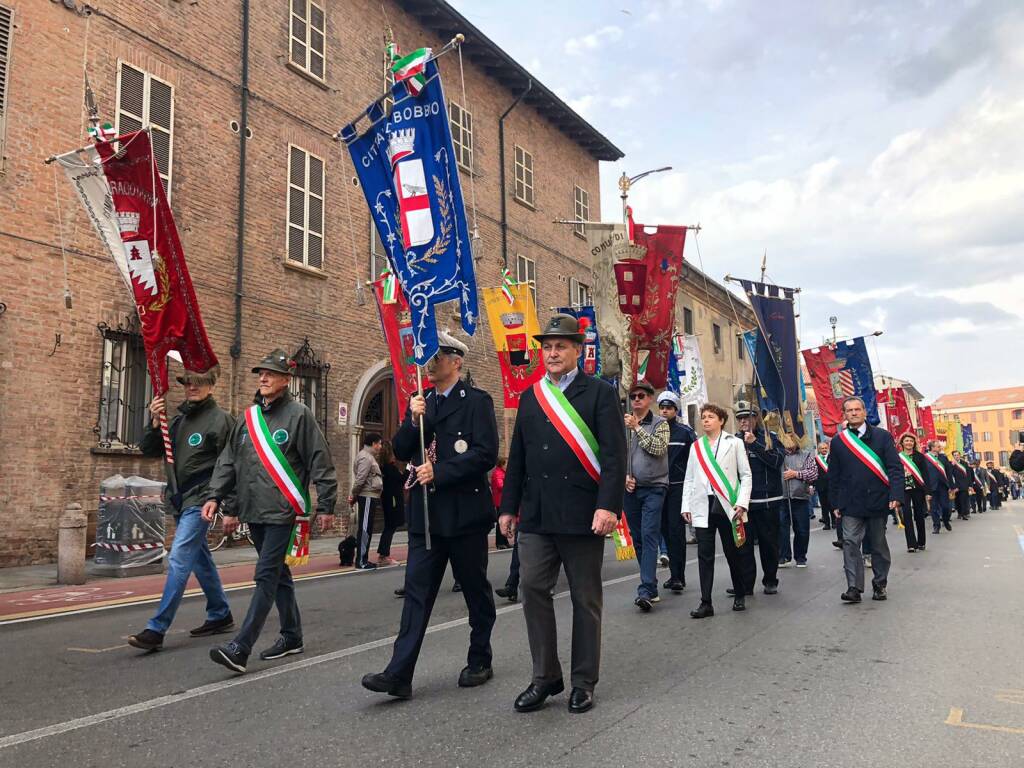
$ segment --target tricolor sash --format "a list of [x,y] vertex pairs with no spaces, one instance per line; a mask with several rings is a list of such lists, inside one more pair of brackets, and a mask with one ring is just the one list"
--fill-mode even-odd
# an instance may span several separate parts
[[742,520],[734,518],[736,501],[738,500],[738,489],[732,485],[711,449],[707,435],[703,435],[695,445],[698,464],[707,481],[708,485],[712,489],[722,505],[731,522],[734,541],[737,547],[741,546],[746,542],[745,527]]
[[815,454],[815,458],[820,470],[827,473],[828,471],[828,463],[827,459],[823,457],[819,454]]
[[966,476],[967,472],[965,468],[957,461],[952,462],[952,466],[958,470]]
[[905,473],[912,477],[920,487],[924,487],[926,485],[922,474],[912,459],[912,457],[900,452],[899,456],[904,467]]
[[848,428],[839,432],[840,438],[849,450],[882,481],[888,486],[890,482],[881,459],[861,438]]
[[581,463],[586,471],[595,482],[600,482],[601,470],[598,443],[591,430],[560,389],[549,381],[546,376],[533,384],[533,391],[541,408]]
[[310,501],[308,491],[301,483],[296,473],[273,438],[270,430],[258,405],[253,405],[245,411],[246,426],[254,447],[262,465],[295,513],[296,519],[284,561],[290,566],[305,564],[309,560]]
[[941,462],[934,456],[930,453],[925,453],[926,459],[932,464],[935,469],[941,473],[944,478],[946,476],[946,472],[945,468]]

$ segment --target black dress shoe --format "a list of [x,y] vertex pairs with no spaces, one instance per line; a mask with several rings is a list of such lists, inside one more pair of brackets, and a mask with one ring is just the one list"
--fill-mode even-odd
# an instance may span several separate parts
[[872,599],[876,601],[883,601],[887,600],[887,595],[885,587],[874,587],[873,592]]
[[404,699],[409,699],[411,696],[411,684],[402,682],[392,675],[386,672],[366,674],[361,681],[362,686],[367,689],[374,692],[384,693],[397,698]]
[[452,592],[456,593],[458,592],[462,592],[462,588],[461,584],[457,581],[455,581],[452,588]]
[[681,593],[685,588],[685,582],[677,579],[668,579],[662,584],[663,588],[671,591],[674,593]]
[[732,611],[745,611],[745,597],[741,596],[735,596],[733,602]]
[[475,687],[484,684],[493,677],[493,669],[489,666],[485,667],[479,666],[466,666],[461,672],[458,681],[459,687]]
[[711,603],[702,602],[697,609],[690,612],[691,618],[697,619],[701,619],[714,616],[714,610]]
[[[730,596],[736,596],[736,590],[732,588],[728,588],[725,593]],[[745,596],[753,596],[753,591],[751,590],[745,592]]]
[[592,691],[588,691],[574,686],[569,697],[568,708],[569,712],[576,714],[583,713],[591,709],[594,703],[594,695]]
[[778,590],[778,585],[772,585],[770,586],[765,586],[763,590],[766,595],[772,595],[777,594]]
[[397,597],[404,597],[406,593],[404,587],[400,588],[398,588],[394,590],[394,595]]
[[937,526],[934,526],[932,532],[935,536],[939,534],[941,529]]
[[837,548],[838,549],[842,549],[844,545],[841,541],[834,540],[832,543],[833,547]]
[[199,637],[212,635],[229,631],[234,627],[233,616],[229,613],[225,618],[218,620],[206,620],[202,625],[189,631],[190,637]]
[[952,531],[952,528],[950,522],[949,523],[948,521],[943,523],[944,526],[947,531]]
[[846,602],[857,603],[861,602],[861,594],[859,590],[854,587],[851,587],[841,595],[841,600]]
[[564,691],[564,683],[561,679],[552,683],[531,683],[516,699],[514,705],[515,711],[523,713],[535,711],[541,708],[549,696],[555,695]]
[[135,648],[147,651],[153,651],[162,649],[164,635],[147,628],[141,632],[128,637],[128,644]]
[[504,587],[495,590],[495,593],[500,597],[507,599],[509,603],[514,603],[518,601],[518,591],[516,588]]

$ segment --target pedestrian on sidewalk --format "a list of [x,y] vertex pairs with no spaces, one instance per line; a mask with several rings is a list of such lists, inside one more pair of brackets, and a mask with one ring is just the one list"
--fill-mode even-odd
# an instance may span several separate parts
[[[468,347],[444,331],[440,331],[438,352],[427,362],[426,371],[432,387],[411,398],[407,412],[393,440],[396,457],[404,461],[418,460],[413,469],[409,526],[409,547],[405,574],[402,618],[390,661],[384,671],[363,676],[362,687],[399,698],[409,698],[416,665],[436,598],[449,561],[469,611],[470,641],[467,661],[458,678],[460,688],[485,684],[493,676],[490,638],[496,615],[492,589],[487,579],[488,539],[494,524],[494,510],[487,477],[497,460],[498,438],[492,398],[488,393],[461,381],[461,372]],[[430,548],[426,548],[424,517],[424,487],[428,493]],[[426,455],[420,455],[421,421],[427,448]]]
[[362,570],[374,569],[378,566],[369,560],[369,552],[373,529],[373,517],[380,503],[380,498],[383,488],[382,473],[377,460],[382,446],[382,436],[375,432],[368,432],[363,435],[362,446],[354,462],[352,487],[348,502],[357,506],[357,526],[356,535],[357,543],[355,568]]
[[381,503],[384,515],[384,526],[377,549],[379,566],[393,565],[397,562],[391,556],[391,547],[394,535],[398,528],[405,524],[404,476],[398,466],[391,443],[385,441],[382,445],[379,461],[382,477]]
[[917,437],[908,431],[900,439],[900,458],[904,471],[904,489],[906,501],[903,511],[906,541],[908,553],[926,550],[925,523],[929,501],[935,491],[934,486],[929,483],[928,463],[924,456],[918,449]]
[[669,483],[662,508],[661,528],[662,538],[666,546],[670,576],[661,586],[678,594],[685,589],[686,536],[685,525],[681,513],[682,496],[690,450],[697,438],[693,429],[679,419],[680,403],[678,396],[670,391],[664,391],[657,397],[660,415],[668,422],[670,431],[668,447]]
[[[779,542],[779,530],[781,510],[783,503],[782,470],[785,455],[779,436],[765,427],[760,414],[746,401],[741,400],[736,403],[735,413],[739,430],[736,434],[744,443],[751,472],[752,486],[749,515],[753,538],[759,550],[763,585],[765,594],[776,594],[778,590]],[[753,583],[750,583],[748,594],[753,594]]]
[[668,452],[670,429],[666,420],[651,410],[655,393],[652,385],[645,381],[637,381],[629,391],[631,411],[623,416],[627,437],[628,460],[623,507],[633,539],[640,579],[634,603],[642,612],[649,612],[653,604],[659,601],[657,575],[662,512],[669,479]]
[[503,456],[499,456],[496,464],[491,473],[490,484],[492,499],[495,511],[495,545],[497,550],[505,549],[511,547],[507,539],[500,533],[500,526],[497,522],[498,515],[500,508],[506,473],[506,458]]
[[745,594],[752,589],[756,574],[752,543],[746,542],[738,543],[733,529],[747,522],[747,512],[751,491],[751,471],[742,439],[723,431],[729,414],[720,406],[709,403],[701,408],[701,420],[704,433],[692,447],[684,484],[681,512],[686,521],[692,523],[697,533],[698,563],[701,592],[700,606],[689,614],[692,618],[703,619],[714,615],[712,596],[715,566],[715,533],[719,535],[729,568],[733,586],[733,611],[745,611]]
[[567,574],[572,610],[570,714],[591,710],[600,667],[603,598],[602,571],[605,547],[604,537],[615,529],[621,514],[626,468],[626,445],[616,390],[603,381],[588,375],[578,368],[585,330],[571,315],[555,314],[536,338],[541,344],[545,376],[522,394],[509,451],[509,460],[499,522],[506,537],[517,533],[521,560],[523,610],[532,661],[532,682],[514,701],[514,710],[525,713],[541,709],[548,697],[563,692],[564,687],[552,593],[561,568]]
[[[215,368],[202,374],[186,370],[177,380],[182,386],[185,398],[169,426],[174,463],[163,462],[168,484],[165,494],[165,507],[172,511],[175,521],[175,534],[168,560],[166,581],[158,608],[142,632],[128,636],[128,643],[133,647],[148,651],[160,649],[182,599],[190,575],[194,573],[206,597],[206,621],[190,631],[190,637],[202,637],[230,630],[234,623],[223,587],[207,541],[208,523],[202,519],[201,506],[206,497],[208,483],[218,456],[227,442],[235,422],[230,414],[218,406],[211,393],[218,374]],[[165,397],[155,397],[149,406],[150,416],[140,447],[144,457],[165,457],[164,441],[160,428],[160,415],[166,411]]]
[[274,644],[260,653],[260,659],[269,660],[304,652],[303,636],[292,576],[286,559],[301,559],[308,549],[308,533],[314,515],[309,503],[308,486],[314,483],[317,493],[317,514],[333,515],[337,497],[337,477],[326,440],[310,408],[292,398],[289,389],[294,363],[282,349],[274,349],[251,370],[258,378],[258,389],[252,405],[231,431],[230,438],[215,466],[202,516],[210,522],[224,499],[235,492],[238,506],[223,511],[226,532],[234,529],[240,521],[247,523],[258,555],[254,577],[256,585],[243,625],[233,640],[210,650],[211,660],[235,672],[242,674],[272,606],[278,606],[281,634]]
[[870,426],[866,421],[867,413],[864,401],[858,397],[849,397],[843,401],[843,412],[848,425],[831,440],[829,479],[833,505],[837,518],[841,519],[844,531],[844,566],[848,587],[841,600],[860,603],[864,587],[865,561],[861,544],[868,539],[873,572],[873,600],[887,600],[887,587],[891,558],[885,532],[887,515],[903,505],[905,497],[903,469],[891,434],[880,427]]
[[[810,451],[802,449],[794,437],[787,435],[782,439],[786,452],[783,471],[783,489],[786,502],[780,509],[780,567],[794,559],[797,568],[806,568],[810,529],[810,522],[813,516],[813,510],[810,505],[810,486],[818,479],[818,467]],[[792,543],[789,535],[792,528]]]
[[[495,594],[511,603],[517,602],[520,579],[520,564],[518,542],[518,532],[513,537],[513,542],[510,546],[508,539],[501,533],[500,520],[497,524],[496,543],[498,550],[511,546],[512,550],[509,567],[509,572],[504,586],[495,590]],[[496,520],[500,515],[501,502],[503,495],[506,473],[506,457],[499,457],[491,478],[492,498],[495,504]]]
[[941,443],[937,440],[930,440],[927,444],[927,450],[925,456],[928,473],[927,482],[932,491],[930,510],[933,525],[932,534],[937,536],[940,532],[940,523],[948,531],[952,530],[950,521],[951,515],[951,501],[955,495],[955,481],[953,475],[953,470],[947,457],[941,452]]

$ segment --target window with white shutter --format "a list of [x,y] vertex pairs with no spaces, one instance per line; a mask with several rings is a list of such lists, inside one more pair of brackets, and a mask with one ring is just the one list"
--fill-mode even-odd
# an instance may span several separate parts
[[323,269],[324,205],[325,169],[324,160],[293,145],[289,145],[287,212],[287,233],[286,252],[288,261],[317,269]]
[[[574,221],[581,222],[585,222],[589,220],[589,196],[587,191],[578,186],[574,186]],[[573,230],[576,235],[582,238],[585,237],[586,231],[585,223],[574,224]]]
[[570,277],[569,283],[570,291],[569,301],[571,306],[577,307],[590,306],[592,303],[591,288],[586,284],[581,282],[576,278]]
[[516,144],[514,150],[515,178],[514,198],[531,207],[535,206],[534,185],[534,167],[532,154]]
[[173,86],[138,68],[119,61],[117,91],[117,104],[115,120],[115,133],[119,135],[149,127],[156,164],[168,199],[171,199],[171,188],[173,149]]
[[8,75],[13,33],[13,12],[10,8],[0,5],[0,175],[5,171],[6,117],[8,105]]
[[529,284],[535,307],[536,309],[537,303],[536,264],[535,260],[523,255],[517,255],[517,282]]
[[312,0],[291,0],[290,29],[290,62],[319,80],[325,80],[325,42],[326,14],[323,6]]

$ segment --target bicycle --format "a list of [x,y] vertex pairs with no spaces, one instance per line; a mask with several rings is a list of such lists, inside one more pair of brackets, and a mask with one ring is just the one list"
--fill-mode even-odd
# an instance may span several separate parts
[[210,551],[217,551],[228,542],[233,546],[243,541],[247,541],[250,546],[254,543],[247,523],[241,522],[231,534],[224,533],[224,516],[218,511],[208,529],[206,536]]

